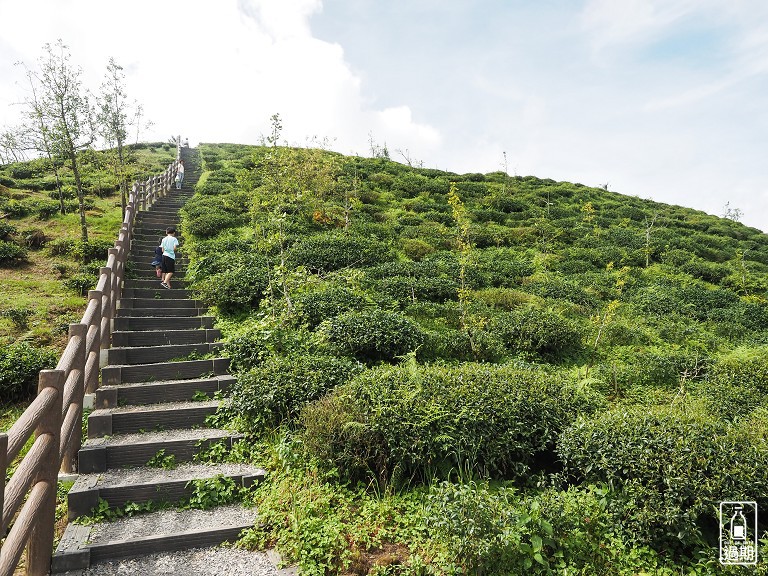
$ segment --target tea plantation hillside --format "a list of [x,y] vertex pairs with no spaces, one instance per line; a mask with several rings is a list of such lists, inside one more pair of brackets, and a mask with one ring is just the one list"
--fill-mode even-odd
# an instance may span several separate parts
[[[18,410],[13,410],[6,416],[10,403],[21,400],[22,406],[36,388],[37,374],[40,369],[54,366],[66,342],[68,324],[79,321],[84,311],[87,291],[95,286],[99,268],[105,265],[108,249],[114,245],[122,220],[119,184],[111,160],[111,151],[87,151],[80,155],[81,174],[85,191],[85,207],[90,242],[82,243],[74,178],[68,167],[58,167],[63,199],[59,198],[55,175],[48,160],[38,159],[0,166],[0,411],[0,428],[7,429]],[[128,182],[142,180],[165,169],[176,158],[176,146],[155,142],[126,147],[125,157]],[[61,213],[62,199],[65,213]]]
[[271,478],[256,493],[263,524],[244,539],[253,546],[272,544],[306,573],[407,574],[640,574],[717,573],[717,507],[720,500],[753,500],[768,508],[768,237],[756,229],[690,209],[643,200],[577,184],[499,173],[462,175],[401,165],[387,159],[350,157],[315,149],[202,144],[204,173],[182,215],[195,293],[217,312],[239,380],[230,402],[216,420],[235,424],[252,439],[250,455],[271,469]]

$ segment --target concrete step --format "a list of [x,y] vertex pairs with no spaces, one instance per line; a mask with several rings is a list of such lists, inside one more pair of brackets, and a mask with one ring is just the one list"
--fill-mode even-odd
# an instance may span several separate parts
[[[156,288],[161,289],[160,285],[160,280],[156,275],[156,268],[149,266],[149,262],[148,262],[140,267],[134,267],[132,274],[137,280],[154,280]],[[186,266],[181,265],[177,265],[172,280],[175,290],[177,282],[186,279]],[[131,297],[146,297],[148,296],[128,296]],[[154,295],[152,295],[148,297],[154,297]],[[151,287],[146,288],[151,290]]]
[[[120,318],[127,317],[172,317],[176,318],[201,316],[205,310],[198,308],[160,307],[154,308],[118,308],[116,317]],[[163,300],[156,300],[154,305],[158,306],[162,305]]]
[[160,238],[153,240],[132,240],[132,253],[145,253],[148,251],[152,253],[156,247],[160,246]]
[[183,299],[179,300],[169,299],[160,300],[155,298],[124,298],[120,300],[120,310],[138,309],[155,308],[161,305],[164,309],[175,308],[193,309],[202,307],[201,301],[190,299]]
[[218,400],[195,402],[171,403],[98,409],[90,413],[88,417],[88,438],[97,438],[103,436],[111,436],[117,434],[132,434],[147,431],[155,431],[173,429],[203,427],[208,416],[214,413],[220,404]]
[[130,469],[118,469],[95,474],[81,474],[68,493],[68,517],[70,521],[82,516],[89,515],[99,504],[99,500],[105,500],[111,508],[122,507],[129,502],[140,504],[148,502],[164,502],[175,503],[190,496],[191,492],[190,482],[197,479],[209,479],[221,476],[233,479],[238,486],[248,487],[262,480],[266,474],[264,470],[255,466],[243,464],[220,464],[216,465],[185,463],[170,469],[142,467]]
[[117,331],[151,331],[174,330],[197,329],[208,329],[213,328],[215,318],[212,316],[194,316],[190,317],[173,318],[163,317],[116,317],[114,320],[114,329]]
[[179,402],[190,401],[198,392],[202,392],[212,397],[218,392],[225,394],[236,380],[233,376],[226,374],[205,378],[172,380],[150,383],[130,383],[115,385],[104,385],[97,389],[95,395],[95,408],[107,408],[128,405],[136,405],[153,404],[161,402]]
[[231,431],[201,428],[192,430],[173,430],[135,434],[123,434],[105,438],[88,438],[78,453],[78,471],[85,474],[104,472],[109,469],[118,468],[127,468],[144,466],[163,449],[163,456],[173,456],[176,462],[192,462],[194,457],[213,443],[224,443],[229,450],[234,442],[242,437]]
[[203,355],[219,352],[223,349],[223,343],[219,342],[211,343],[179,344],[139,347],[113,347],[107,350],[108,365],[133,365],[163,363],[179,358],[187,357],[192,354]]
[[160,300],[167,299],[173,299],[177,300],[184,299],[188,299],[190,295],[188,290],[179,288],[165,289],[160,286],[160,281],[156,279],[156,288],[130,288],[126,287],[123,289],[122,298],[156,299]]
[[[130,288],[155,289],[159,286],[159,280],[156,276],[153,278],[132,278],[124,281],[124,288]],[[172,282],[175,288],[181,289],[185,284],[185,277],[178,277],[175,273]],[[146,299],[148,298],[139,298],[139,300],[154,300],[154,298]],[[131,298],[126,298],[124,300],[128,300]]]
[[236,540],[242,530],[252,527],[257,519],[256,510],[233,505],[206,511],[186,511],[166,510],[124,518],[106,525],[83,526],[76,524],[69,524],[52,559],[51,573],[88,569],[91,565],[115,559],[218,545],[224,542]]
[[189,360],[177,362],[167,362],[131,365],[109,365],[102,368],[102,385],[113,385],[127,383],[156,382],[171,380],[176,380],[200,378],[204,378],[214,375],[222,375],[227,373],[230,362],[230,358],[214,358],[202,360]]
[[[153,272],[156,267],[151,265],[151,262],[155,260],[154,247],[152,250],[146,251],[135,251],[136,255],[128,258],[127,262],[132,263],[137,270],[142,271]],[[175,262],[175,268],[185,268],[188,264],[188,257],[178,255]]]
[[220,331],[216,329],[193,329],[189,330],[169,330],[147,331],[135,332],[137,331],[125,331],[113,332],[112,337],[112,347],[163,346],[173,344],[191,344],[210,343],[217,342],[221,337]]
[[[169,226],[173,226],[178,227],[178,223],[164,221],[155,224],[149,223],[143,223],[132,231],[132,240],[137,240],[151,242],[159,242],[160,239],[166,236],[166,228]],[[177,239],[181,240],[178,236]]]

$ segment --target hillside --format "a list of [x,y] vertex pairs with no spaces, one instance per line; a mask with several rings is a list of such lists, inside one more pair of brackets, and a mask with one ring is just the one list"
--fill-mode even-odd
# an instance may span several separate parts
[[[55,178],[48,162],[42,159],[0,165],[0,297],[0,406],[5,412],[9,402],[25,399],[36,384],[38,369],[54,365],[66,342],[68,324],[80,321],[85,307],[87,291],[95,286],[98,269],[106,263],[107,249],[113,246],[122,221],[120,193],[110,160],[110,151],[84,153],[80,161],[85,190],[86,217],[89,231],[89,242],[87,246],[81,242],[74,178],[68,167],[59,168],[66,213],[61,215]],[[127,147],[126,154],[129,181],[142,180],[163,170],[176,156],[175,146],[155,142]],[[6,416],[1,414],[0,422],[6,423]]]
[[265,524],[247,540],[273,543],[309,573],[342,572],[366,573],[377,563],[401,567],[390,573],[593,573],[634,573],[639,569],[672,574],[682,565],[706,574],[717,567],[717,502],[741,498],[768,505],[768,341],[768,236],[753,228],[699,212],[575,184],[499,173],[462,175],[405,166],[382,158],[348,157],[322,150],[207,144],[200,147],[204,169],[195,197],[185,207],[183,229],[195,293],[217,311],[239,379],[229,407],[218,415],[258,441],[258,459],[272,466],[272,479],[256,495]]

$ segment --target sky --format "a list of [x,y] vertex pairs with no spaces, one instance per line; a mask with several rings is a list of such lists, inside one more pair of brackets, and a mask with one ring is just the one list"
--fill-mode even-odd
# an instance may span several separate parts
[[319,143],[342,153],[371,156],[372,146],[386,146],[393,160],[460,173],[498,171],[606,187],[611,191],[723,215],[727,207],[741,212],[741,222],[768,232],[768,2],[761,0],[342,0],[133,0],[130,4],[92,0],[0,0],[0,129],[14,124],[25,92],[23,71],[15,62],[34,68],[45,44],[64,40],[88,87],[97,92],[111,56],[125,69],[127,94],[142,105],[153,126],[139,134],[142,141],[168,140],[173,134],[197,142],[259,143],[270,130],[270,116],[281,114],[283,140],[295,146]]

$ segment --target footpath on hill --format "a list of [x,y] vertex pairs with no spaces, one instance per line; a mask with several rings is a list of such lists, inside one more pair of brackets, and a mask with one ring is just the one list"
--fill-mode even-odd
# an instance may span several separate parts
[[183,149],[182,158],[186,166],[185,184],[137,215],[129,261],[133,263],[134,277],[126,280],[115,324],[112,347],[108,351],[108,365],[102,369],[102,381],[95,398],[95,408],[88,417],[88,438],[78,453],[78,477],[68,494],[68,525],[53,558],[52,573],[104,576],[121,574],[142,575],[273,575],[279,573],[267,555],[217,545],[236,540],[241,531],[254,525],[258,511],[233,501],[211,502],[214,490],[247,488],[264,477],[264,471],[251,465],[204,462],[200,455],[206,451],[228,451],[240,437],[232,431],[207,427],[205,419],[216,411],[220,397],[235,380],[228,373],[229,359],[220,355],[220,331],[213,329],[214,317],[206,316],[199,302],[191,298],[186,288],[183,237],[170,290],[162,286],[150,262],[167,226],[179,227],[179,210],[193,193],[200,172],[197,150]]

